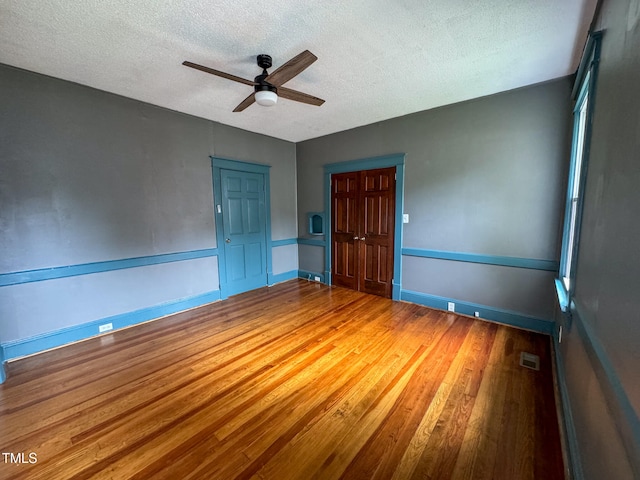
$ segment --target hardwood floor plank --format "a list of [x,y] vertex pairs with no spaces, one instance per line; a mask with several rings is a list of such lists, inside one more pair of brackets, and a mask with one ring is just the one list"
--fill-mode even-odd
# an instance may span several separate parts
[[[419,478],[422,472],[426,469],[431,456],[438,459],[444,458],[443,450],[433,448],[433,436],[437,437],[440,432],[448,429],[442,427],[446,417],[452,415],[445,410],[453,408],[460,402],[464,403],[465,399],[462,395],[476,397],[476,385],[471,380],[482,375],[469,375],[472,371],[469,364],[475,362],[475,368],[478,372],[484,369],[488,360],[488,352],[492,347],[497,327],[493,325],[477,322],[472,327],[472,334],[467,337],[459,350],[468,352],[464,355],[458,355],[452,364],[422,420],[401,461],[394,471],[392,478],[400,480],[414,477]],[[451,449],[446,451],[447,456],[455,451],[454,459],[459,456],[459,449]]]
[[411,478],[451,478],[456,463],[475,403],[477,391],[477,386],[473,379],[481,376],[487,365],[490,351],[495,339],[496,326],[475,323],[476,330],[468,349],[461,349],[460,360],[461,365],[453,382],[453,387],[439,416],[432,430]]
[[[552,379],[550,345],[547,337],[419,306],[301,280],[294,280],[10,363],[7,382],[0,387],[0,451],[37,453],[35,464],[0,464],[0,479],[190,479],[293,479],[426,478],[437,479],[564,478]],[[517,364],[521,350],[541,355],[541,371],[525,370]]]
[[[135,450],[146,443],[188,421],[195,416],[195,423],[199,424],[200,415],[206,415],[207,410],[222,401],[228,394],[236,392],[256,379],[271,374],[273,366],[262,358],[256,360],[252,357],[251,361],[258,365],[242,365],[233,369],[221,371],[221,375],[206,379],[203,384],[189,385],[190,391],[182,389],[162,399],[156,398],[150,405],[145,405],[143,415],[138,417],[141,407],[124,412],[121,417],[104,422],[72,439],[77,448],[89,448],[83,456],[99,460],[90,467],[85,467],[88,476],[79,478],[89,478],[105,465],[119,460],[130,451]],[[315,342],[316,338],[312,338],[292,349],[283,353],[276,351],[280,356],[273,361],[279,363],[298,353],[308,344]],[[96,434],[109,440],[108,447],[96,446],[86,446]],[[126,434],[132,441],[125,450],[119,446],[117,440]],[[161,426],[157,427],[157,418],[165,420]],[[213,394],[213,384],[218,386]],[[136,419],[130,419],[136,413]],[[131,433],[132,428],[135,433]]]
[[[363,362],[363,359],[358,359],[362,364],[364,369],[369,369],[378,365],[379,358],[375,358],[372,362]],[[310,395],[318,396],[316,392],[319,390],[316,388],[309,390],[306,388],[301,392],[305,398]],[[313,420],[309,419],[305,427],[311,427],[315,424],[317,419],[316,420],[315,416]],[[371,348],[366,351],[373,354],[376,352],[376,348]],[[251,452],[245,449],[245,453],[250,457],[255,456]],[[298,408],[298,404],[302,401],[299,399],[295,399],[294,405]],[[280,478],[286,471],[281,471],[277,474],[276,478]],[[329,379],[328,385],[331,385],[336,380]],[[366,325],[360,328],[364,332],[366,329]],[[325,414],[326,407],[322,410]],[[358,370],[358,372],[362,372],[365,370]],[[285,422],[289,420],[287,420],[280,420]],[[289,435],[293,432],[289,432],[287,434]],[[371,346],[374,347],[373,343]],[[345,332],[346,334],[350,332]]]
[[[357,385],[331,413],[324,416],[317,423],[307,426],[268,463],[259,473],[261,478],[278,478],[282,479],[311,478],[322,466],[326,459],[332,457],[336,448],[336,440],[358,437],[353,430],[366,424],[363,420],[364,414],[370,411],[374,401],[380,401],[383,391],[390,391],[389,386],[396,385],[402,376],[399,372],[404,372],[417,362],[426,349],[425,345],[418,345],[416,352],[409,349],[413,335],[405,328],[397,338],[402,348],[388,349],[378,362],[378,366]],[[407,309],[403,312],[397,312],[395,318],[404,322],[415,315]]]
[[[211,374],[211,368],[221,368],[231,361],[238,359],[233,356],[237,347],[241,345],[246,349],[250,346],[256,348],[251,340],[263,340],[263,346],[268,343],[277,343],[279,339],[276,335],[281,332],[277,327],[269,329],[269,339],[265,339],[264,334],[255,333],[249,336],[225,338],[213,344],[214,348],[210,348],[199,352],[195,355],[185,356],[183,362],[171,363],[171,357],[155,356],[154,360],[161,364],[165,359],[171,371],[167,372],[166,368],[162,371],[142,372],[141,374],[156,380],[166,377],[181,382],[174,390],[180,390],[180,385],[188,380],[193,382],[194,378],[187,378],[177,375],[180,369],[189,368],[189,373],[196,372],[199,379]],[[104,393],[107,398],[106,402],[110,404],[122,397],[140,402],[143,396],[136,392],[140,386],[135,384],[131,379],[136,377],[136,364],[127,373],[127,377],[118,376],[115,380],[120,379],[129,390],[121,394],[116,391],[118,387],[113,382],[112,374],[91,383],[86,387],[88,393],[95,394],[96,390]],[[69,413],[68,405],[77,398],[84,398],[83,386],[70,391],[66,400],[62,393],[56,398],[56,402],[50,402],[52,409],[59,409],[58,404],[65,405],[64,413]],[[47,419],[54,417],[55,411],[45,410],[36,402],[37,406],[21,414],[26,418],[31,418],[35,411]],[[299,328],[305,328],[297,323],[289,323],[283,331],[289,335],[296,334]],[[166,382],[162,380],[160,397],[171,392]],[[15,419],[16,424],[24,425],[24,421],[17,415]],[[151,393],[150,389],[146,386],[142,393]],[[11,414],[16,412],[6,409],[2,412]],[[86,403],[77,408],[87,410]],[[210,358],[215,358],[216,366],[212,365]],[[105,404],[98,404],[95,408],[103,408]],[[122,410],[124,406],[118,405],[115,409]],[[127,396],[132,390],[136,395]],[[318,324],[308,323],[316,328]],[[100,382],[106,384],[100,387]]]
[[[533,478],[548,478],[557,472],[564,469],[558,419],[556,409],[546,400],[554,398],[554,386],[552,382],[540,382],[532,378],[533,390],[536,399],[533,403],[534,409],[535,426],[532,430],[534,454],[533,471]],[[552,351],[550,343],[546,339],[533,336],[536,346],[535,352],[540,356],[540,371],[539,375],[548,378],[552,377]]]
[[472,322],[463,318],[459,318],[448,328],[446,337],[442,338],[425,358],[400,394],[383,422],[348,466],[340,478],[347,479],[360,479],[385,478],[390,464],[394,466],[400,461],[421,420],[456,354],[471,327]]
[[[199,405],[198,409],[191,409],[181,417],[170,424],[171,426],[177,421],[185,421],[186,418],[201,409],[209,407],[220,400],[222,400],[227,393],[227,390],[223,390],[214,397],[210,398],[205,401],[196,401]],[[317,342],[317,338],[313,338],[303,343],[297,343],[294,349],[287,352],[274,362],[276,364],[290,357],[292,354],[297,353],[309,344]],[[320,334],[326,338],[330,338],[337,334],[342,326],[350,322],[348,321],[341,321],[339,325],[334,324],[327,328],[322,328]],[[117,453],[103,460],[103,462],[111,462],[118,459]],[[263,376],[266,372],[263,366],[263,370],[254,370],[253,376]],[[239,382],[227,388],[236,391],[243,386]],[[284,338],[280,338],[278,342],[278,348],[286,343]],[[273,375],[273,366],[269,364],[269,376]],[[99,469],[101,465],[91,468],[92,473]],[[327,354],[322,358],[325,360],[330,358]],[[264,357],[261,357],[261,363],[264,363]],[[244,377],[244,381],[252,378]],[[311,325],[317,325],[312,322]],[[140,442],[145,441],[142,438]],[[136,442],[135,446],[139,445]]]
[[370,437],[379,429],[401,393],[419,366],[446,332],[451,322],[445,322],[443,314],[437,313],[437,322],[425,322],[433,331],[424,338],[426,344],[420,344],[416,350],[406,363],[402,364],[400,369],[391,377],[386,385],[381,384],[379,393],[370,398],[370,405],[362,401],[363,412],[357,417],[358,421],[354,428],[325,456],[325,460],[319,469],[312,475],[313,479],[338,478],[351,462],[357,453],[362,450]]
[[[225,415],[220,416],[221,411],[212,404],[193,418],[187,418],[178,424],[173,424],[171,430],[163,431],[162,438],[152,439],[158,445],[149,445],[162,453],[163,462],[167,459],[178,459],[182,456],[184,451],[188,451],[202,442],[206,442],[211,438],[219,439],[215,434],[215,430],[224,424],[229,419],[239,414],[248,402],[239,405]],[[216,441],[218,448],[209,450],[209,458],[214,461],[223,449],[227,449],[227,442]],[[144,475],[150,475],[159,471],[158,465],[146,467],[141,478],[145,478]],[[351,359],[344,358],[334,368],[338,371],[344,370],[345,363],[349,363]],[[269,410],[280,416],[282,408],[272,408],[271,410],[263,409],[261,413],[268,417]],[[144,450],[149,441],[133,447],[138,451]],[[112,455],[109,459],[105,459],[105,463],[112,463],[116,458]],[[100,470],[99,465],[90,472],[94,474]],[[325,351],[323,355],[318,358],[324,359],[328,358]],[[127,460],[125,468],[131,468],[131,464]],[[162,452],[166,447],[170,451]],[[254,422],[253,429],[258,426]],[[249,400],[255,402],[255,397]],[[220,397],[226,396],[221,392]],[[279,403],[276,407],[283,407]],[[183,431],[186,435],[179,435]],[[231,453],[226,451],[227,456]],[[297,406],[303,408],[302,404]]]
[[484,373],[480,380],[475,402],[452,475],[452,479],[491,479],[494,467],[501,426],[498,422],[492,421],[498,411],[502,411],[505,397],[504,378],[502,371],[502,362],[503,348],[508,329],[497,328],[494,341]]

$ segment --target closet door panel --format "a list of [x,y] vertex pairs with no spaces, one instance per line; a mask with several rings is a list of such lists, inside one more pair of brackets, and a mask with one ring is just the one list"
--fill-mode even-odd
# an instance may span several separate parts
[[332,175],[332,246],[332,284],[390,298],[392,293],[395,201],[395,167],[346,173]]
[[331,215],[332,221],[332,284],[358,290],[358,239],[359,220],[358,215],[358,187],[359,177],[356,171],[332,176],[332,211]]
[[395,225],[395,167],[385,169],[369,170],[360,172],[362,189],[360,193],[361,199],[360,231],[361,245],[360,251],[361,263],[360,291],[391,298],[392,291],[394,231]]

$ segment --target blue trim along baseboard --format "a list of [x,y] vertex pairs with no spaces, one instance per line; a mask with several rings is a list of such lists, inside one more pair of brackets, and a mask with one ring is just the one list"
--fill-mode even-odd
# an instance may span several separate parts
[[287,238],[289,239],[276,240],[272,240],[271,245],[272,243],[272,247],[277,247],[289,245],[294,245],[298,243],[298,239],[296,238]]
[[116,315],[46,333],[23,339],[3,343],[0,347],[3,351],[4,361],[32,354],[99,335],[99,325],[113,323],[113,331],[196,307],[211,303],[220,299],[220,290],[210,292],[171,301],[134,311]]
[[560,352],[559,339],[557,329],[554,329],[552,336],[553,340],[553,347],[557,380],[562,410],[561,418],[563,423],[566,442],[566,450],[570,471],[570,478],[579,479],[584,478],[579,452],[577,436],[571,407],[565,366],[563,358]]
[[458,300],[424,293],[406,290],[401,290],[400,297],[401,300],[424,305],[429,307],[446,311],[448,306],[448,302],[455,302],[455,313],[472,316],[478,311],[481,319],[488,320],[549,335],[551,335],[554,329],[555,322],[534,317],[516,312]]
[[552,260],[545,260],[515,257],[480,254],[460,252],[442,251],[417,248],[405,248],[402,248],[402,255],[429,258],[475,263],[514,267],[557,272],[559,267],[559,263]]
[[304,270],[298,270],[298,278],[304,279],[307,280],[312,279],[316,276],[320,277],[320,282],[322,283],[326,283],[325,281],[325,277],[322,273],[306,271]]
[[268,279],[268,283],[270,286],[279,283],[287,281],[298,277],[298,269],[289,271],[277,274],[271,274]]
[[205,249],[138,257],[81,264],[55,267],[0,274],[0,287],[47,280],[118,270],[194,259],[209,257],[218,255],[218,248]]
[[300,245],[309,245],[321,247],[325,247],[326,246],[326,242],[325,240],[315,239],[301,237],[297,239],[297,243]]
[[640,420],[628,397],[621,381],[604,347],[591,327],[592,321],[588,321],[583,309],[575,301],[571,303],[571,314],[588,356],[591,362],[602,390],[608,403],[609,409],[614,418],[621,435],[622,442],[625,447],[629,461],[636,474],[640,473]]

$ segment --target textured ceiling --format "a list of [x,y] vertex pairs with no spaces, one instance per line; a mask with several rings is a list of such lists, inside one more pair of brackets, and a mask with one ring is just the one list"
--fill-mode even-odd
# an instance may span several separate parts
[[[264,0],[0,0],[0,62],[285,140],[300,141],[415,112],[533,84],[574,73],[596,0],[356,0],[352,1]],[[251,92],[251,87],[182,66],[184,59],[249,79],[260,73],[254,58],[259,53],[271,54],[275,68],[307,48],[320,59],[284,86],[326,99],[325,105],[317,107],[281,99],[275,107],[251,106],[242,113],[232,113],[233,108]]]

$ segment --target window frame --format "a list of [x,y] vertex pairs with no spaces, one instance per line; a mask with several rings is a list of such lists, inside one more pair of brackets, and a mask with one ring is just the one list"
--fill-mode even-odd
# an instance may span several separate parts
[[575,291],[576,268],[578,259],[581,228],[592,130],[596,81],[599,61],[602,32],[590,33],[576,77],[571,97],[574,102],[573,115],[573,129],[569,175],[566,195],[560,266],[557,277],[555,281],[561,310],[565,312],[569,311],[570,303]]

